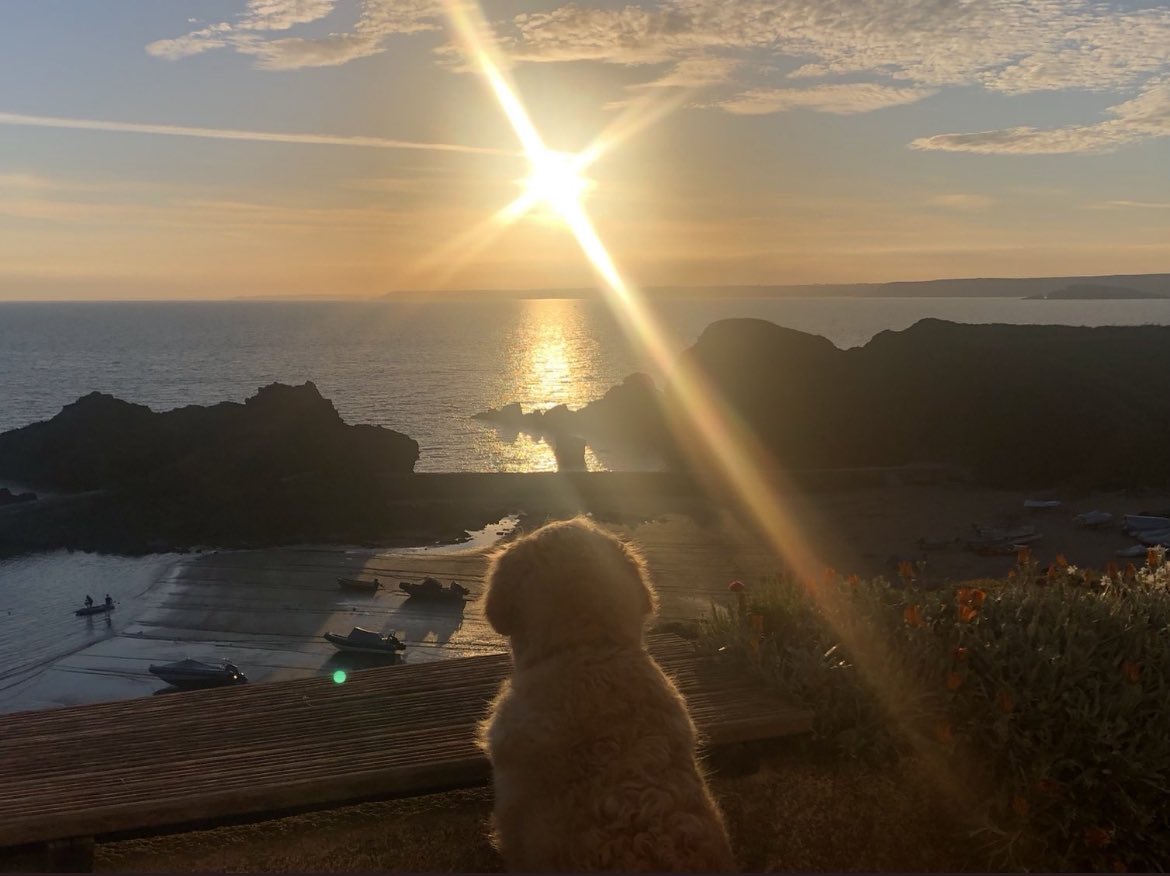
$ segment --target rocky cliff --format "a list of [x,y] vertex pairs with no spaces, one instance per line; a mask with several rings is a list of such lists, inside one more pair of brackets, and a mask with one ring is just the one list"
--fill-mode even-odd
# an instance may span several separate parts
[[[680,360],[698,371],[764,445],[776,467],[800,469],[885,466],[930,462],[961,466],[982,484],[1027,488],[1068,483],[1090,486],[1164,486],[1170,475],[1170,327],[1077,327],[956,324],[928,318],[900,332],[884,331],[862,347],[841,351],[824,339],[759,320],[741,319],[712,323]],[[665,386],[664,403],[668,415],[682,410],[688,402],[677,375]],[[692,440],[684,430],[662,430],[655,439],[663,446],[685,445]],[[641,427],[653,431],[664,421],[660,410],[642,416]]]
[[369,425],[347,425],[311,382],[298,387],[272,383],[242,403],[190,406],[160,413],[101,393],[92,393],[69,405],[52,419],[0,434],[0,477],[69,496],[23,504],[0,520],[0,549],[67,546],[129,551],[206,544],[268,543],[335,538],[375,532],[384,513],[382,476],[411,472],[420,452],[416,441],[396,431]]

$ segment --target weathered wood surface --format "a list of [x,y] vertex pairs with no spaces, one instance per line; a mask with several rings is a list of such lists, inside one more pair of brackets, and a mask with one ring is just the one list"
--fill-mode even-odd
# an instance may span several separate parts
[[[202,820],[241,816],[471,785],[489,780],[491,770],[474,742],[475,727],[510,666],[508,655],[501,654],[354,672],[343,685],[319,678],[211,690],[5,716],[0,725],[0,847],[145,829],[167,829]],[[692,715],[710,746],[767,739],[808,731],[810,714],[791,707],[742,672],[700,661],[689,643],[675,636],[651,636],[649,649],[686,696]]]

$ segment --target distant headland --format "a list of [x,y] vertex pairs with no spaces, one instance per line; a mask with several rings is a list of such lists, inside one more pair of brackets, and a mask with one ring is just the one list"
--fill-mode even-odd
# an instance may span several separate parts
[[[1170,273],[1152,274],[1018,278],[964,278],[876,283],[828,284],[712,285],[708,286],[650,285],[640,287],[641,293],[651,299],[854,297],[877,298],[933,298],[956,297],[985,298],[1059,298],[1061,291],[1072,287],[1125,288],[1131,295],[1102,297],[1170,298]],[[569,299],[597,298],[601,293],[594,286],[554,289],[399,290],[382,295],[378,300],[492,300],[558,298]]]
[[1124,286],[1114,286],[1098,284],[1071,284],[1060,289],[1050,292],[1026,296],[1026,300],[1147,300],[1170,299],[1170,294]]

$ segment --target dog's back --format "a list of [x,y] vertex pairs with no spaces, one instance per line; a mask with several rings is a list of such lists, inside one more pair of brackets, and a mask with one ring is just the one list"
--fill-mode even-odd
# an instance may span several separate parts
[[608,646],[597,648],[577,647],[519,671],[505,684],[483,729],[483,743],[493,764],[495,791],[495,839],[511,870],[731,871],[735,868],[722,820],[697,764],[695,731],[679,692],[641,647]]

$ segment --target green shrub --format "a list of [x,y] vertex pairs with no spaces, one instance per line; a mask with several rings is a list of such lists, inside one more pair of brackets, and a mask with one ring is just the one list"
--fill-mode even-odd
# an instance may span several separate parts
[[1067,566],[1041,573],[1027,562],[1008,580],[927,590],[916,586],[916,570],[906,568],[898,587],[883,579],[860,581],[832,575],[805,587],[783,579],[766,580],[750,590],[742,606],[716,607],[704,630],[704,642],[754,666],[787,695],[814,710],[816,737],[846,756],[891,757],[910,751],[939,774],[940,786],[963,808],[990,866],[1056,869],[1165,869],[1170,854],[1170,567],[1097,577]]

